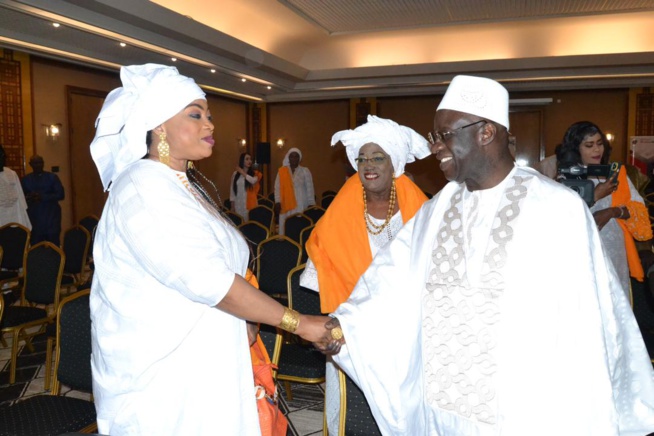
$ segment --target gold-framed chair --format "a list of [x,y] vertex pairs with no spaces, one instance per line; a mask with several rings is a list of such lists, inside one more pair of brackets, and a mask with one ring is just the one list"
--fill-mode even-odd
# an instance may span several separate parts
[[[277,380],[285,382],[286,397],[290,401],[292,397],[290,382],[310,384],[319,384],[325,382],[325,356],[309,343],[305,342],[295,335],[291,335],[287,340],[287,334],[277,328],[277,334],[272,361],[278,368],[275,375]],[[294,268],[288,273],[287,282],[288,307],[298,311],[303,314],[314,315],[321,315],[320,302],[318,293],[300,286],[300,277],[306,265],[302,264]]]
[[263,205],[271,209],[274,209],[274,199],[272,200],[267,197],[258,194],[257,199],[257,204],[259,205]]
[[260,243],[257,250],[256,275],[259,285],[259,289],[277,300],[285,302],[287,295],[287,277],[289,272],[299,264],[301,257],[301,246],[287,237],[282,235],[276,235],[268,238]]
[[294,241],[300,244],[300,237],[302,230],[313,225],[313,221],[309,217],[302,213],[297,213],[287,217],[284,224],[284,235],[288,237]]
[[238,227],[240,225],[244,222],[244,218],[240,215],[230,210],[225,210],[224,212],[227,217],[231,220],[234,225]]
[[[12,293],[20,288],[23,275],[23,271],[26,254],[30,244],[31,230],[18,223],[9,223],[0,227],[0,245],[3,249],[3,255],[0,264],[0,288]],[[6,302],[11,305],[13,298]]]
[[335,195],[326,195],[321,198],[321,207],[326,210],[334,199],[335,197]]
[[[20,303],[5,308],[0,321],[0,333],[3,338],[3,345],[8,346],[4,340],[4,334],[12,335],[12,342],[9,384],[15,383],[18,348],[19,341],[23,340],[30,351],[34,351],[31,341],[34,336],[43,332],[48,324],[52,323],[55,318],[55,311],[58,305],[60,297],[60,285],[66,256],[60,248],[49,242],[41,242],[30,248],[26,256],[22,289]],[[41,327],[36,331],[36,327]]]
[[[43,434],[54,435],[85,433],[94,433],[97,429],[95,405],[92,400],[92,379],[90,358],[91,352],[91,323],[89,303],[90,289],[75,293],[63,299],[57,309],[57,347],[55,361],[55,379],[51,393],[32,396],[6,407],[0,408],[0,435],[30,436]],[[89,400],[60,395],[62,384],[71,389],[89,394]]]
[[91,236],[87,229],[80,225],[76,225],[67,229],[64,233],[63,238],[62,249],[65,255],[65,259],[64,272],[62,278],[61,288],[65,289],[76,288],[86,281],[86,266],[89,254],[89,249],[91,242]]
[[314,224],[317,224],[318,220],[324,215],[325,211],[326,210],[317,205],[314,205],[309,207],[302,212],[303,213],[310,218],[311,218]]
[[310,226],[303,229],[300,235],[300,244],[302,248],[302,252],[301,263],[306,263],[308,259],[308,253],[306,249],[306,244],[311,234],[311,233],[315,227],[315,224]]
[[273,209],[263,205],[259,205],[249,210],[248,215],[248,220],[258,222],[271,231],[272,233],[274,221],[274,213]]
[[[239,229],[245,238],[249,246],[251,255],[251,261],[256,256],[259,244],[270,236],[269,229],[265,227],[261,224],[255,221],[247,221],[238,226]],[[256,275],[256,264],[250,267]]]

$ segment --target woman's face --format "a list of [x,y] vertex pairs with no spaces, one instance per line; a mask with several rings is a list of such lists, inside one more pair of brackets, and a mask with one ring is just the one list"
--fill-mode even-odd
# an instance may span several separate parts
[[601,163],[601,160],[604,153],[604,143],[602,137],[598,132],[594,134],[585,136],[585,137],[579,146],[579,151],[583,165],[597,165]]
[[251,167],[252,163],[252,157],[249,155],[245,155],[244,158],[244,167],[245,169],[249,169]]
[[195,161],[211,156],[214,143],[212,135],[214,128],[211,115],[206,101],[201,98],[192,102],[176,115],[162,124],[161,128],[166,134],[166,139],[170,146],[170,167],[180,171],[185,171],[186,161],[191,160]]
[[359,177],[366,192],[375,193],[390,192],[394,171],[391,159],[383,150],[380,146],[374,143],[368,143],[360,148],[358,158],[357,165]]

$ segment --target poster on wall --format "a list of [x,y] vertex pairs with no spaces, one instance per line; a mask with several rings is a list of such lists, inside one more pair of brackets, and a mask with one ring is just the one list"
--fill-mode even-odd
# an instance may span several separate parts
[[650,167],[654,166],[654,136],[631,136],[629,144],[630,156],[630,161],[629,163],[639,168],[642,173],[648,175],[648,166]]

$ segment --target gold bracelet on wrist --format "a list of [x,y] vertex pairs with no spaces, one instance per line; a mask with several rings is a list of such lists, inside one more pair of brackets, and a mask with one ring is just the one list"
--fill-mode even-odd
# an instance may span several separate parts
[[287,307],[284,307],[284,314],[280,323],[279,328],[288,332],[293,333],[295,332],[299,324],[300,320],[300,315],[298,312]]

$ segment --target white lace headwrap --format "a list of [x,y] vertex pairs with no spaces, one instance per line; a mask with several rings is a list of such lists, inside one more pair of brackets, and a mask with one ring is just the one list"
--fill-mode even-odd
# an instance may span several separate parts
[[110,92],[105,101],[96,122],[96,135],[90,146],[91,154],[100,174],[104,189],[108,190],[111,182],[129,165],[141,159],[147,153],[146,133],[174,116],[192,101],[205,98],[205,94],[193,79],[180,75],[177,68],[154,64],[121,67],[120,75],[123,86]]
[[283,166],[290,166],[289,158],[290,154],[294,152],[298,153],[299,157],[299,161],[301,162],[302,158],[302,152],[297,148],[292,148],[288,150],[283,160]]
[[402,126],[391,120],[381,118],[369,114],[366,123],[352,130],[339,131],[332,136],[331,145],[333,146],[340,141],[345,145],[348,158],[354,169],[358,169],[355,159],[358,157],[360,148],[365,144],[374,143],[378,145],[390,156],[393,166],[395,178],[402,175],[406,164],[425,157],[431,153],[428,141],[424,137],[408,127]]

